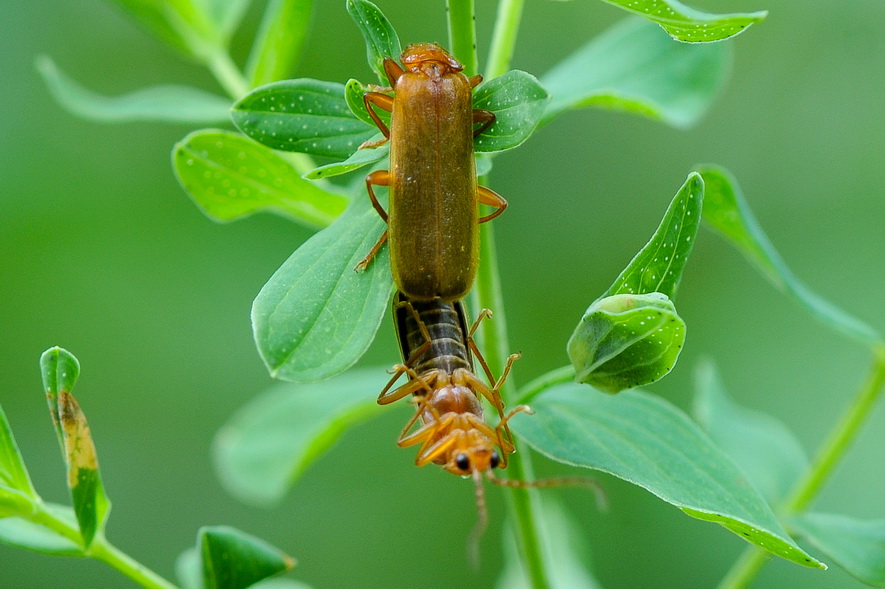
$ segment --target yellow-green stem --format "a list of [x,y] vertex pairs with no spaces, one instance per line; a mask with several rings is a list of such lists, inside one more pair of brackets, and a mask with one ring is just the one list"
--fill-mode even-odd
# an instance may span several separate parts
[[447,8],[449,27],[449,48],[451,52],[460,62],[464,67],[464,75],[471,76],[477,73],[478,69],[474,13],[474,0],[447,0]]

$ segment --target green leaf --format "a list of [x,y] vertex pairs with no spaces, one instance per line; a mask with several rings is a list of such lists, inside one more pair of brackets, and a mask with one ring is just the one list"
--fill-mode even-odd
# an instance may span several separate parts
[[788,293],[816,318],[830,327],[860,341],[873,345],[882,343],[882,338],[873,328],[820,297],[795,277],[765,235],[751,211],[734,177],[725,169],[717,166],[705,165],[697,168],[703,177],[706,187],[706,197],[703,209],[703,217],[706,224],[733,244],[746,257],[779,289]]
[[696,379],[696,395],[693,409],[697,420],[720,449],[731,458],[771,505],[776,505],[784,499],[797,481],[808,469],[808,459],[799,442],[783,422],[766,413],[745,408],[737,404],[729,397],[713,363],[707,360],[698,367]]
[[241,21],[250,4],[250,0],[201,0],[201,3],[205,5],[205,10],[226,43]]
[[199,0],[115,0],[115,3],[128,12],[166,43],[199,59],[206,60],[225,43],[210,15],[206,13],[204,3]]
[[[576,519],[550,494],[542,494],[539,503],[538,516],[536,520],[539,524],[541,539],[540,546],[544,553],[544,562],[549,563],[548,571],[551,577],[548,581],[550,589],[602,589],[596,579],[592,576],[583,562],[590,551]],[[504,537],[505,567],[496,585],[497,589],[532,589],[533,585],[516,547],[515,534],[512,529]]]
[[518,416],[511,421],[511,428],[535,449],[552,459],[569,464],[607,472],[646,489],[665,501],[678,507],[692,517],[718,523],[752,543],[787,560],[813,568],[821,568],[825,566],[801,550],[781,527],[768,505],[737,468],[687,416],[663,399],[635,390],[616,396],[596,394],[583,385],[568,384],[551,387],[533,400],[534,416]]
[[[21,548],[47,554],[59,556],[85,556],[84,548],[75,542],[44,526],[18,517],[0,518],[0,542]],[[64,521],[76,529],[77,521],[71,508],[63,505],[43,504],[43,508],[48,512],[50,517]]]
[[541,123],[546,123],[565,110],[586,107],[595,107],[637,113],[679,128],[689,128],[704,114],[725,83],[731,60],[731,46],[727,44],[692,45],[674,42],[655,25],[644,20],[630,18],[619,23],[555,66],[541,78],[541,83],[552,96]]
[[[345,86],[345,99],[352,113],[362,121],[369,125],[374,129],[377,129],[377,125],[370,115],[368,111],[363,98],[366,92],[374,91],[355,79],[350,79]],[[391,113],[377,108],[374,112],[386,123],[389,129],[390,127]],[[388,95],[393,96],[393,92],[389,92]]]
[[33,509],[33,500],[38,497],[30,479],[2,406],[0,406],[0,518],[13,515],[30,513]]
[[208,526],[200,529],[198,536],[198,547],[202,563],[204,589],[244,589],[266,578],[292,568],[296,564],[293,559],[264,541],[228,526]]
[[173,165],[179,182],[188,194],[207,216],[219,221],[232,221],[264,210],[288,217],[305,225],[318,228],[327,226],[343,212],[348,200],[340,194],[323,189],[316,183],[306,181],[282,155],[264,147],[239,134],[218,130],[200,130],[186,136],[173,150]]
[[52,415],[62,447],[68,475],[67,479],[72,499],[73,506],[84,542],[84,547],[88,548],[97,534],[102,534],[110,507],[110,503],[105,493],[99,470],[96,450],[86,418],[71,392],[79,375],[79,362],[70,352],[55,346],[42,354],[40,361],[44,386]]
[[36,68],[56,100],[71,113],[84,118],[104,122],[154,121],[180,123],[211,123],[228,121],[229,116],[230,100],[192,87],[167,85],[145,88],[125,95],[110,97],[93,93],[62,73],[48,56],[39,56],[35,62]]
[[383,67],[383,62],[385,58],[399,59],[402,50],[398,36],[391,24],[376,5],[366,0],[347,0],[346,7],[363,36],[367,46],[367,59],[370,66],[376,74],[382,86],[386,86],[389,82]]
[[871,520],[861,520],[841,515],[821,513],[804,513],[791,518],[790,523],[800,536],[805,539],[853,576],[865,584],[875,586],[885,586],[885,519]]
[[704,195],[704,183],[700,175],[693,172],[673,198],[658,228],[650,240],[634,258],[603,296],[610,296],[618,294],[645,294],[659,291],[671,298],[675,298],[677,288],[695,240],[700,222]]
[[[336,176],[348,173],[352,171],[373,163],[380,161],[389,155],[389,143],[385,144],[376,148],[367,148],[359,149],[352,155],[344,161],[324,165],[316,168],[304,175],[304,178],[314,180]],[[379,133],[376,137],[382,137]]]
[[652,383],[662,378],[673,369],[684,344],[686,327],[671,301],[660,292],[640,295],[621,294],[600,299],[588,308],[567,344],[567,351],[574,367],[577,381],[588,384],[608,393],[617,393],[626,389]]
[[368,198],[356,198],[343,215],[330,226],[311,237],[283,264],[264,286],[253,303],[252,312],[253,329],[259,352],[273,377],[294,382],[316,381],[331,377],[349,368],[360,358],[373,340],[393,290],[388,249],[383,247],[364,273],[357,273],[354,269],[370,250],[385,228],[385,224],[371,206]]
[[181,589],[203,589],[203,579],[200,559],[196,547],[191,547],[181,553],[176,560],[175,565],[175,572]]
[[229,492],[244,502],[262,505],[274,504],[282,499],[289,487],[353,425],[376,415],[380,409],[375,400],[391,376],[381,367],[372,369],[357,369],[321,383],[292,385],[282,384],[270,389],[239,410],[217,434],[214,445],[215,464],[222,482]]
[[340,159],[348,158],[361,144],[376,133],[351,113],[344,96],[344,87],[340,84],[307,79],[298,79],[272,83],[255,89],[235,104],[232,110],[232,116],[235,123],[242,132],[259,142],[272,148]]
[[675,0],[604,0],[604,1],[646,18],[658,24],[676,40],[692,43],[703,43],[723,40],[735,36],[753,24],[762,20],[767,16],[767,11],[725,14],[720,15],[704,13],[686,6]]
[[544,113],[550,98],[547,92],[533,75],[518,70],[512,70],[499,77],[483,82],[473,93],[473,108],[493,111],[497,117],[495,123],[475,139],[474,144],[476,152],[496,152],[514,148],[521,144],[530,136]]
[[292,71],[300,56],[307,37],[313,9],[314,0],[270,0],[267,5],[262,22],[250,55],[247,67],[247,76],[252,87],[291,77]]

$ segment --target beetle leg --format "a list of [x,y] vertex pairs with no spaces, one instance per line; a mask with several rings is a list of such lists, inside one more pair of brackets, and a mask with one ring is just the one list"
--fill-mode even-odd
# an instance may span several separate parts
[[396,83],[400,76],[404,74],[405,70],[393,59],[387,56],[383,61],[383,68],[387,77],[391,87],[395,87]]
[[478,128],[473,131],[473,136],[476,137],[489,128],[496,120],[496,115],[491,111],[480,109],[474,109],[472,121],[474,123],[482,123]]
[[477,75],[471,76],[468,80],[471,89],[472,89],[479,85],[483,80],[483,76],[478,74]]
[[[436,378],[436,372],[430,373],[425,373],[422,378],[409,367],[401,364],[394,366],[394,376],[378,397],[377,403],[381,405],[390,404],[411,394],[416,394],[423,389],[427,393],[432,393],[432,389],[428,383]],[[391,392],[388,392],[392,385],[403,374],[407,374],[411,380],[407,383]]]
[[393,108],[394,98],[381,93],[373,92],[366,92],[363,97],[364,104],[371,118],[384,136],[383,140],[375,141],[366,141],[359,147],[378,147],[390,139],[390,131],[386,124],[382,121],[375,110],[372,106],[373,105],[385,111],[390,112]]
[[[389,171],[381,170],[370,173],[366,178],[366,184],[368,193],[373,206],[385,223],[389,220],[387,213],[378,200],[371,185],[388,186],[390,181],[390,176]],[[377,242],[369,252],[356,266],[354,270],[358,272],[365,271],[368,265],[381,248],[388,238],[388,233],[386,229]]]
[[480,218],[478,222],[482,223],[486,222],[500,215],[507,208],[507,201],[493,190],[483,186],[478,186],[477,194],[478,200],[481,203],[489,205],[498,209],[487,215]]

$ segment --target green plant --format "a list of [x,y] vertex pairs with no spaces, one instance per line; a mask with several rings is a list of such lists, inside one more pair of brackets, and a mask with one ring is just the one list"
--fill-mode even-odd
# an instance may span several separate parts
[[[804,509],[844,450],[880,390],[884,373],[881,336],[817,298],[790,274],[758,228],[729,173],[708,165],[691,174],[674,199],[657,233],[605,294],[590,306],[568,345],[574,365],[548,374],[521,389],[504,391],[509,405],[530,400],[538,415],[513,420],[518,437],[557,460],[607,471],[645,487],[693,516],[717,522],[789,560],[816,566],[783,529],[782,524],[815,540],[828,557],[873,582],[882,582],[875,571],[882,552],[861,550],[864,539],[874,545],[881,526],[807,513]],[[228,131],[196,131],[177,145],[174,160],[183,185],[206,212],[225,221],[266,207],[316,227],[336,221],[302,246],[265,286],[252,308],[256,337],[263,357],[275,376],[300,383],[330,377],[353,365],[372,340],[390,296],[390,280],[382,257],[366,277],[349,272],[381,229],[359,185],[349,190],[304,181],[301,176],[323,179],[383,159],[383,150],[353,152],[353,147],[374,132],[360,120],[358,81],[342,87],[307,79],[260,88],[242,98],[247,88],[278,78],[288,67],[266,75],[267,63],[289,63],[297,51],[277,44],[270,32],[305,3],[272,3],[246,77],[239,75],[221,48],[237,20],[235,10],[212,23],[182,9],[178,13],[193,26],[194,36],[181,37],[178,29],[154,24],[158,31],[208,65],[237,102],[233,116],[243,132],[275,148],[296,147],[299,154],[272,152]],[[794,441],[781,425],[731,407],[710,367],[701,374],[698,411],[715,445],[684,415],[659,398],[633,392],[607,398],[582,385],[566,384],[575,377],[609,392],[655,381],[671,369],[686,332],[672,302],[701,217],[716,231],[731,240],[773,280],[825,321],[869,344],[876,360],[868,383],[811,468],[804,469]],[[512,124],[524,132],[517,138],[480,137],[477,150],[494,152],[517,145],[541,123],[576,105],[600,105],[630,110],[684,126],[699,116],[722,82],[725,45],[686,48],[654,34],[655,28],[634,23],[620,27],[542,77],[540,85],[523,73],[505,74],[522,4],[504,2],[501,7],[487,74],[487,94],[477,91],[479,104],[507,118],[501,104],[517,100]],[[276,497],[347,425],[373,413],[379,369],[297,388],[259,402],[231,424],[219,450],[228,484],[246,494]],[[521,560],[536,587],[550,582],[559,566],[540,549],[542,510],[534,493],[516,490],[512,498]],[[483,268],[475,290],[478,304],[496,310],[496,320],[483,327],[483,346],[495,371],[509,352],[491,226],[484,228]],[[712,17],[671,4],[684,18],[664,21],[670,33],[687,41],[716,40],[702,35],[732,36],[762,15]],[[393,31],[368,2],[351,2],[353,12],[372,23],[363,27],[376,71],[379,57],[398,54]],[[477,71],[469,3],[450,2],[452,50],[472,71]],[[301,450],[258,474],[243,457],[255,457],[268,440],[290,443],[294,435]],[[305,113],[262,110],[260,100],[301,101],[309,96],[328,118],[312,120],[306,136],[299,131]],[[747,460],[744,429],[774,438],[762,460]],[[763,562],[754,548],[723,584],[738,587]],[[219,116],[218,99],[202,97],[195,123]],[[510,471],[515,478],[531,478],[531,466],[522,450]],[[298,415],[311,406],[310,427],[296,430],[280,415]],[[651,476],[663,465],[682,463],[692,466],[665,480]],[[709,497],[703,477],[717,482],[727,492]],[[325,329],[344,315],[353,319],[343,332]],[[183,99],[176,94],[165,116],[180,116]],[[307,156],[341,158],[345,162],[316,166]],[[652,75],[638,66],[651,54],[659,58]],[[764,496],[733,482],[743,477],[767,492]],[[71,86],[55,75],[61,94],[71,100]],[[611,71],[637,73],[612,81],[603,77]],[[293,352],[293,334],[312,334]],[[686,453],[666,453],[675,439]],[[339,217],[347,194],[352,195],[353,205]],[[786,502],[778,518],[769,508]],[[689,71],[685,79],[661,73]],[[665,340],[654,334],[668,328]],[[621,454],[631,446],[638,455]],[[487,173],[492,158],[482,159]],[[652,332],[644,321],[656,322]]]

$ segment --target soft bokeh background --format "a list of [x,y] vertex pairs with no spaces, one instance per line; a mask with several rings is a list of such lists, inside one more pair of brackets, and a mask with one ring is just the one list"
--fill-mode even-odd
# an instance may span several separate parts
[[[170,167],[170,149],[191,127],[159,124],[104,125],[73,118],[52,101],[31,64],[43,52],[86,86],[111,95],[170,80],[215,89],[212,79],[125,18],[109,1],[0,2],[2,84],[0,88],[0,396],[39,491],[49,500],[66,501],[60,457],[41,393],[37,357],[54,344],[76,353],[84,367],[77,393],[92,425],[113,510],[107,534],[116,544],[165,576],[173,576],[173,562],[203,524],[230,524],[269,540],[301,560],[293,576],[317,587],[489,587],[501,566],[501,528],[506,498],[497,488],[488,490],[493,526],[484,540],[482,569],[472,573],[465,563],[465,539],[476,519],[471,484],[434,469],[413,467],[414,450],[398,450],[393,442],[409,412],[403,405],[352,431],[300,481],[280,508],[260,511],[227,497],[211,470],[212,435],[237,408],[272,383],[253,348],[248,312],[254,294],[308,232],[281,219],[264,215],[226,226],[205,219],[177,185]],[[581,314],[646,240],[693,163],[716,162],[734,171],[763,226],[788,262],[813,288],[882,331],[885,272],[885,2],[866,1],[699,0],[692,5],[717,12],[770,9],[769,19],[735,39],[734,77],[705,120],[686,133],[628,115],[596,111],[573,113],[542,130],[528,144],[497,159],[491,182],[512,205],[496,224],[512,345],[525,354],[514,374],[522,382],[567,362],[563,345]],[[684,407],[690,406],[693,368],[704,355],[715,358],[734,397],[786,420],[811,453],[863,378],[869,356],[862,347],[827,330],[763,281],[736,253],[709,232],[702,232],[677,302],[689,326],[688,344],[674,373],[651,389]],[[592,552],[584,555],[605,587],[713,587],[745,545],[724,529],[694,520],[627,483],[600,475],[612,507],[600,515],[584,490],[556,490],[585,530]],[[513,66],[539,74],[624,14],[600,2],[528,2]],[[885,414],[880,406],[815,506],[861,517],[883,517]],[[349,77],[369,78],[362,42],[339,0],[318,0],[312,36],[296,75],[346,82]],[[131,582],[97,562],[45,557],[0,545],[0,587],[130,587]],[[380,0],[404,41],[446,40],[443,1]],[[755,587],[861,587],[836,567],[822,574],[776,560],[764,569]],[[388,322],[363,364],[389,366],[397,357]],[[494,16],[492,3],[481,2],[477,23],[481,48],[488,44]],[[258,2],[238,39],[249,39],[264,2]],[[561,472],[559,465],[541,462],[540,475]]]

